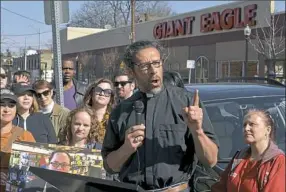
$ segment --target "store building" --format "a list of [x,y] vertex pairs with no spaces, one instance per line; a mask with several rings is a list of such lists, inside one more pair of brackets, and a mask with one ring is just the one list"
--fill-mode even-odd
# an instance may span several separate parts
[[[51,78],[47,80],[47,76],[49,77],[49,73],[53,73],[53,53],[49,50],[44,50],[44,49],[39,51],[33,50],[28,50],[26,54],[26,58],[25,56],[17,57],[13,59],[13,67],[14,71],[21,70],[26,70],[30,72],[32,80],[42,79],[46,79],[46,80],[51,81]],[[26,61],[26,67],[25,64],[25,59]],[[44,75],[47,73],[48,75]]]
[[[136,24],[136,40],[156,40],[161,42],[166,48],[168,58],[164,65],[165,70],[175,70],[181,73],[186,81],[189,77],[189,70],[186,66],[187,60],[196,60],[195,69],[192,69],[191,76],[191,82],[211,82],[218,78],[244,76],[246,42],[244,34],[244,29],[247,23],[252,28],[252,34],[261,33],[261,28],[268,29],[270,19],[274,9],[274,1],[240,1],[237,2],[186,13],[167,18],[140,23]],[[78,64],[78,71],[81,75],[82,79],[98,78],[104,76],[110,76],[114,70],[120,66],[122,55],[126,46],[131,43],[129,38],[130,30],[130,26],[98,32],[80,37],[69,39],[68,37],[70,28],[61,31],[61,44],[63,57],[74,58]],[[247,76],[264,76],[267,70],[265,58],[254,49],[251,43],[257,44],[258,40],[252,39],[248,47],[248,53]],[[285,25],[285,12],[274,15],[274,20],[280,27]],[[282,67],[283,75],[285,68],[285,51],[282,51],[276,58],[280,60],[275,63]]]

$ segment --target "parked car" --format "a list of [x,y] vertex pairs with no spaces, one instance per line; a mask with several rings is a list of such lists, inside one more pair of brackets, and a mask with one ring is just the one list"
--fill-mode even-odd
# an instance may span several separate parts
[[[200,163],[197,167],[197,174],[195,184],[198,191],[206,190],[215,182],[219,179],[219,175],[223,170],[237,151],[245,147],[246,145],[243,140],[243,118],[247,111],[254,108],[268,110],[274,120],[276,127],[276,142],[281,149],[285,152],[285,85],[271,79],[259,78],[244,79],[234,78],[235,79],[227,78],[229,79],[219,80],[215,83],[191,84],[185,85],[185,87],[188,91],[193,92],[197,89],[201,100],[204,104],[207,112],[220,143],[218,163],[213,169],[204,168]],[[234,79],[237,82],[233,82]]]

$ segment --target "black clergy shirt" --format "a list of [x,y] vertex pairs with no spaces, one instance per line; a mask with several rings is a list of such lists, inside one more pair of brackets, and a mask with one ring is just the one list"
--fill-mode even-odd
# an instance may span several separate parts
[[[112,112],[110,117],[103,144],[102,153],[105,169],[110,173],[114,173],[108,166],[106,162],[106,158],[109,153],[118,149],[123,145],[125,138],[125,131],[136,124],[135,119],[135,112],[133,107],[135,100],[140,100],[144,103],[145,109],[143,113],[143,122],[146,128],[144,142],[122,167],[119,173],[119,179],[124,182],[133,183],[137,183],[146,190],[162,188],[184,181],[188,181],[194,162],[194,157],[195,151],[193,139],[186,124],[183,119],[183,108],[192,105],[193,95],[182,88],[172,86],[168,87],[164,87],[161,92],[155,95],[151,95],[140,92],[133,93],[133,96],[121,102]],[[204,107],[201,103],[204,115],[203,122],[203,128],[205,133],[212,141],[218,145],[218,141]]]

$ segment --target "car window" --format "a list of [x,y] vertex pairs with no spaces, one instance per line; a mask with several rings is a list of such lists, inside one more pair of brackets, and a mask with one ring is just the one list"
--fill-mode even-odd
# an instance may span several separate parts
[[[236,152],[246,146],[243,139],[243,118],[246,113],[249,109],[262,109],[266,110],[274,108],[273,113],[274,120],[276,127],[276,135],[277,143],[281,149],[285,151],[285,96],[267,96],[263,97],[258,97],[240,98],[220,100],[215,101],[213,100],[209,102],[207,101],[204,102],[206,109],[214,128],[216,134],[217,134],[220,144],[219,155],[219,159],[231,158]],[[284,113],[281,105],[284,101]]]

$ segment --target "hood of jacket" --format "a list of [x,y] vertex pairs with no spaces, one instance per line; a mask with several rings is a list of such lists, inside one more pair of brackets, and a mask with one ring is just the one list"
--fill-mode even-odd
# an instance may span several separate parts
[[[265,152],[264,153],[261,157],[260,161],[260,165],[261,165],[272,159],[277,156],[281,154],[284,154],[284,152],[280,149],[278,147],[273,141],[270,141],[269,145]],[[243,149],[235,155],[232,166],[231,170],[233,170],[243,159],[245,157],[251,154],[251,150],[250,146]]]

